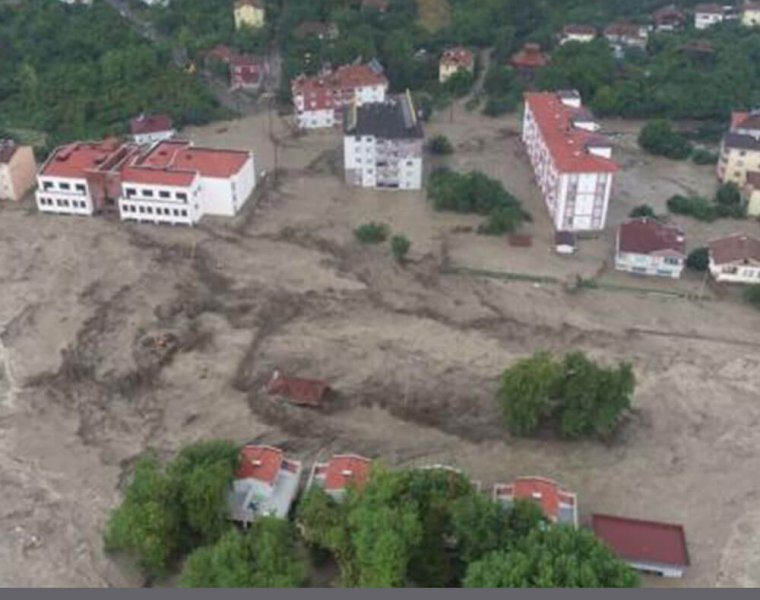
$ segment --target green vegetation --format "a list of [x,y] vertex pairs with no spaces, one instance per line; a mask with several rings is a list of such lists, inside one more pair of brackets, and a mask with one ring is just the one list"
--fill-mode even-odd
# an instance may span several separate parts
[[391,255],[400,263],[404,262],[412,245],[410,240],[405,235],[394,235],[391,239]]
[[360,226],[354,230],[355,239],[364,244],[380,244],[387,240],[390,234],[390,229],[385,223],[370,222]]
[[528,359],[520,361],[503,373],[497,397],[502,409],[506,425],[513,434],[524,436],[533,434],[546,424],[552,424],[562,437],[573,438],[596,437],[607,438],[615,432],[625,411],[630,408],[632,395],[635,388],[635,378],[630,364],[622,364],[615,369],[600,367],[582,353],[574,352],[565,356],[564,360],[558,361],[548,353],[539,353]]
[[639,135],[638,141],[641,148],[653,155],[662,156],[676,160],[684,160],[690,157],[692,149],[691,145],[687,139],[673,131],[671,124],[665,120],[656,120],[646,124],[642,129]]
[[705,247],[701,247],[692,251],[687,257],[686,266],[695,271],[703,273],[709,269],[709,249]]
[[746,302],[747,302],[756,308],[760,309],[760,285],[754,285],[747,288],[744,293],[744,297]]
[[48,133],[47,143],[52,145],[73,139],[85,139],[124,133],[128,119],[142,112],[169,112],[179,125],[208,122],[219,114],[215,100],[199,80],[171,66],[169,49],[141,39],[126,26],[119,14],[103,1],[88,7],[68,7],[57,1],[46,0],[39,2],[25,2],[22,10],[9,6],[0,6],[0,127]]
[[494,235],[513,232],[520,228],[524,222],[532,220],[530,216],[522,207],[521,202],[504,189],[499,181],[488,177],[482,173],[474,171],[466,174],[459,174],[446,169],[439,169],[432,174],[428,186],[428,194],[436,210],[485,215],[489,219],[479,228],[480,233]]
[[671,213],[689,216],[698,220],[706,222],[712,222],[720,218],[745,219],[747,207],[742,197],[740,189],[735,183],[729,182],[719,187],[712,202],[706,198],[698,196],[687,197],[679,195],[672,196],[667,202],[668,209]]
[[719,157],[717,153],[707,150],[703,148],[698,148],[693,151],[692,156],[692,160],[695,164],[700,165],[714,165],[718,163]]
[[214,543],[228,527],[226,520],[226,492],[232,480],[237,461],[237,448],[226,442],[203,442],[186,448],[163,470],[156,457],[148,456],[138,461],[123,502],[110,516],[105,541],[107,550],[125,552],[135,557],[144,572],[154,575],[164,575],[172,561],[199,546]]
[[636,207],[628,214],[632,218],[641,218],[645,217],[652,218],[656,218],[656,214],[654,210],[650,205],[645,204]]
[[432,137],[428,143],[428,148],[431,153],[437,155],[448,155],[453,153],[454,149],[449,139],[444,135],[437,135]]

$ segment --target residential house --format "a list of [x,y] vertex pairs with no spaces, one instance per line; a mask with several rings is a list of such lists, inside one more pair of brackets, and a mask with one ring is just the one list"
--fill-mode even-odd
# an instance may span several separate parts
[[633,568],[645,573],[654,574],[669,578],[681,578],[690,563],[686,542],[684,528],[680,525],[594,514],[592,518],[592,527],[596,537]]
[[747,180],[744,189],[744,195],[748,200],[747,211],[747,215],[751,217],[760,217],[760,172],[756,171],[747,174]]
[[560,45],[563,45],[569,42],[588,43],[594,41],[596,38],[598,33],[596,27],[589,25],[570,24],[563,27],[560,37]]
[[635,274],[659,276],[680,279],[687,258],[684,233],[678,227],[666,224],[652,218],[645,217],[629,220],[618,228],[616,242],[615,269]]
[[350,185],[388,190],[419,190],[422,186],[424,132],[410,93],[392,98],[384,102],[352,106],[347,110],[344,131],[344,163],[346,182]]
[[745,234],[736,234],[709,242],[709,270],[715,281],[723,283],[760,284],[760,239]]
[[612,158],[612,147],[608,140],[598,133],[599,127],[591,113],[582,106],[580,94],[575,91],[526,93],[522,138],[536,178],[556,231],[601,231],[605,227],[614,178],[619,168]]
[[680,30],[684,27],[686,20],[685,14],[674,5],[669,5],[654,12],[653,17],[654,28],[656,32],[672,32]]
[[509,60],[509,64],[518,71],[519,74],[525,79],[532,80],[535,76],[538,70],[548,65],[549,61],[549,56],[542,52],[540,44],[530,43],[526,43],[523,48],[512,56]]
[[282,449],[260,445],[247,445],[241,449],[238,468],[228,498],[228,513],[231,520],[246,525],[263,516],[275,517],[283,519],[287,517],[298,492],[302,470],[302,463],[285,457]]
[[265,23],[266,9],[265,0],[236,0],[234,7],[234,17],[236,29],[240,29],[243,27],[255,28],[254,29],[263,27]]
[[334,71],[326,70],[315,76],[302,75],[294,79],[291,85],[298,127],[306,129],[334,127],[342,123],[344,108],[352,105],[361,106],[368,103],[384,103],[389,83],[379,66],[373,63],[366,65],[360,64],[343,66]]
[[0,200],[20,201],[35,184],[37,168],[33,150],[31,146],[19,146],[11,139],[0,139]]
[[125,220],[161,224],[193,225],[206,215],[226,216],[230,217],[236,215],[253,193],[256,183],[256,174],[253,154],[248,151],[197,147],[186,141],[164,141],[130,161],[123,167],[120,175],[122,192],[118,202],[121,220]]
[[696,29],[701,30],[707,29],[717,24],[721,23],[726,19],[729,7],[715,3],[709,3],[705,4],[698,4],[694,10],[694,24]]
[[327,463],[315,463],[312,469],[307,488],[318,487],[322,489],[329,495],[339,502],[343,499],[350,488],[361,489],[368,483],[371,473],[372,463],[370,459],[355,455],[335,455]]
[[736,112],[732,114],[730,129],[723,137],[721,145],[719,161],[717,167],[717,173],[720,180],[725,183],[733,182],[742,187],[746,184],[748,172],[760,171],[760,109],[748,112]]
[[446,50],[442,55],[439,62],[439,82],[444,83],[455,74],[461,71],[467,72],[473,75],[475,67],[475,61],[474,54],[466,48],[458,46]]
[[172,138],[176,133],[170,116],[165,114],[155,115],[146,115],[142,114],[130,120],[129,127],[130,133],[134,142],[141,145],[146,144],[151,144]]
[[741,8],[741,23],[746,26],[753,27],[760,25],[760,2],[754,1],[746,1]]
[[619,54],[624,52],[628,48],[637,48],[641,50],[645,50],[647,46],[649,34],[649,30],[646,26],[628,23],[615,23],[608,26],[604,29],[604,36],[613,47]]
[[229,64],[230,89],[235,90],[240,89],[254,91],[260,89],[269,72],[268,62],[263,58],[246,54],[233,53],[230,57]]
[[330,390],[329,384],[326,381],[285,377],[279,371],[275,371],[267,386],[267,391],[269,395],[282,397],[286,399],[290,402],[298,406],[321,407],[326,396]]
[[523,500],[537,502],[545,516],[550,522],[578,527],[578,508],[577,495],[560,487],[555,481],[541,477],[519,477],[509,484],[499,483],[493,486],[493,500],[508,508],[512,506],[516,500]]

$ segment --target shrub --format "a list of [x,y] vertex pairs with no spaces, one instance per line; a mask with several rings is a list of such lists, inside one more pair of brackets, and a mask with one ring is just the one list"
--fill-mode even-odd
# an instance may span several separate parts
[[699,148],[694,151],[692,155],[692,160],[695,164],[702,165],[714,165],[718,163],[719,157],[718,153],[711,152],[703,148]]
[[760,285],[753,285],[745,290],[744,295],[745,301],[752,305],[756,308],[760,309]]
[[727,182],[720,186],[716,193],[715,200],[717,204],[724,206],[732,206],[741,205],[742,201],[741,192],[739,186],[733,182]]
[[656,214],[654,210],[651,206],[646,204],[635,207],[628,215],[632,218],[644,218],[642,217],[656,218]]
[[474,82],[474,76],[469,71],[463,70],[459,70],[448,79],[443,85],[444,90],[456,98],[460,98],[468,94]]
[[705,247],[700,247],[691,252],[688,257],[686,263],[687,267],[698,272],[706,272],[709,267],[709,250]]
[[518,97],[513,95],[501,96],[497,96],[489,97],[482,112],[485,116],[496,117],[512,112],[516,109],[519,103]]
[[452,154],[454,150],[452,145],[448,138],[444,135],[437,135],[432,138],[428,144],[428,148],[431,153],[437,155],[447,155]]
[[673,131],[672,127],[669,121],[665,120],[656,120],[648,123],[643,127],[639,135],[638,141],[641,148],[651,154],[677,160],[685,160],[690,156],[692,150],[691,145],[687,139]]
[[371,222],[362,225],[355,229],[354,232],[355,238],[360,242],[364,244],[378,244],[384,242],[388,237],[390,232],[388,227],[385,223]]
[[715,221],[719,216],[715,205],[705,198],[697,196],[687,197],[679,195],[675,195],[667,201],[667,205],[668,209],[671,213],[689,216],[701,221],[710,222]]
[[399,262],[403,262],[405,259],[411,247],[411,242],[405,235],[394,235],[391,240],[391,252],[394,258]]
[[506,206],[493,209],[484,223],[479,226],[478,233],[485,235],[491,235],[495,236],[513,233],[518,230],[525,218],[524,212],[518,206]]

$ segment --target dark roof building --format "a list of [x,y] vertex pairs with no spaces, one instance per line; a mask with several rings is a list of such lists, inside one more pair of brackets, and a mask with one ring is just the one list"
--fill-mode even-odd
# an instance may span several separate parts
[[417,115],[409,93],[380,103],[371,103],[360,106],[352,106],[347,110],[344,130],[346,135],[357,136],[372,136],[383,139],[422,139],[424,135],[422,124]]
[[594,534],[622,559],[632,567],[643,572],[653,573],[666,577],[682,577],[685,569],[690,563],[683,526],[679,525],[596,514],[591,517]]
[[633,219],[621,225],[619,229],[618,252],[649,255],[655,253],[677,254],[684,257],[686,248],[683,230],[675,226],[665,224],[655,219],[644,217],[643,218]]

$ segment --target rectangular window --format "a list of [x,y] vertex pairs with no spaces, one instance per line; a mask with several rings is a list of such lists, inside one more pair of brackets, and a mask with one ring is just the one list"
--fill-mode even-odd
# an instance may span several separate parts
[[183,192],[181,193],[177,193],[176,195],[177,199],[178,199],[184,202],[187,202],[187,194]]
[[84,194],[86,189],[84,184],[76,184],[76,190]]
[[130,198],[136,194],[136,190],[133,188],[126,188],[126,195],[129,199]]
[[44,182],[43,183],[43,189],[47,191],[48,190],[52,189],[54,187],[52,182],[46,181]]
[[173,211],[173,215],[176,217],[179,216],[179,211],[178,209],[174,209]]
[[70,190],[70,184],[68,183],[63,183],[63,182],[59,184],[60,189],[65,190]]
[[187,217],[187,210],[182,210],[181,212],[181,216],[183,217]]
[[139,212],[142,214],[146,213],[145,212],[145,208],[144,206],[140,206],[139,208]]
[[152,190],[145,189],[144,191],[143,189],[143,196],[152,198],[154,195]]
[[159,197],[164,198],[170,198],[170,193],[167,191],[159,191]]

